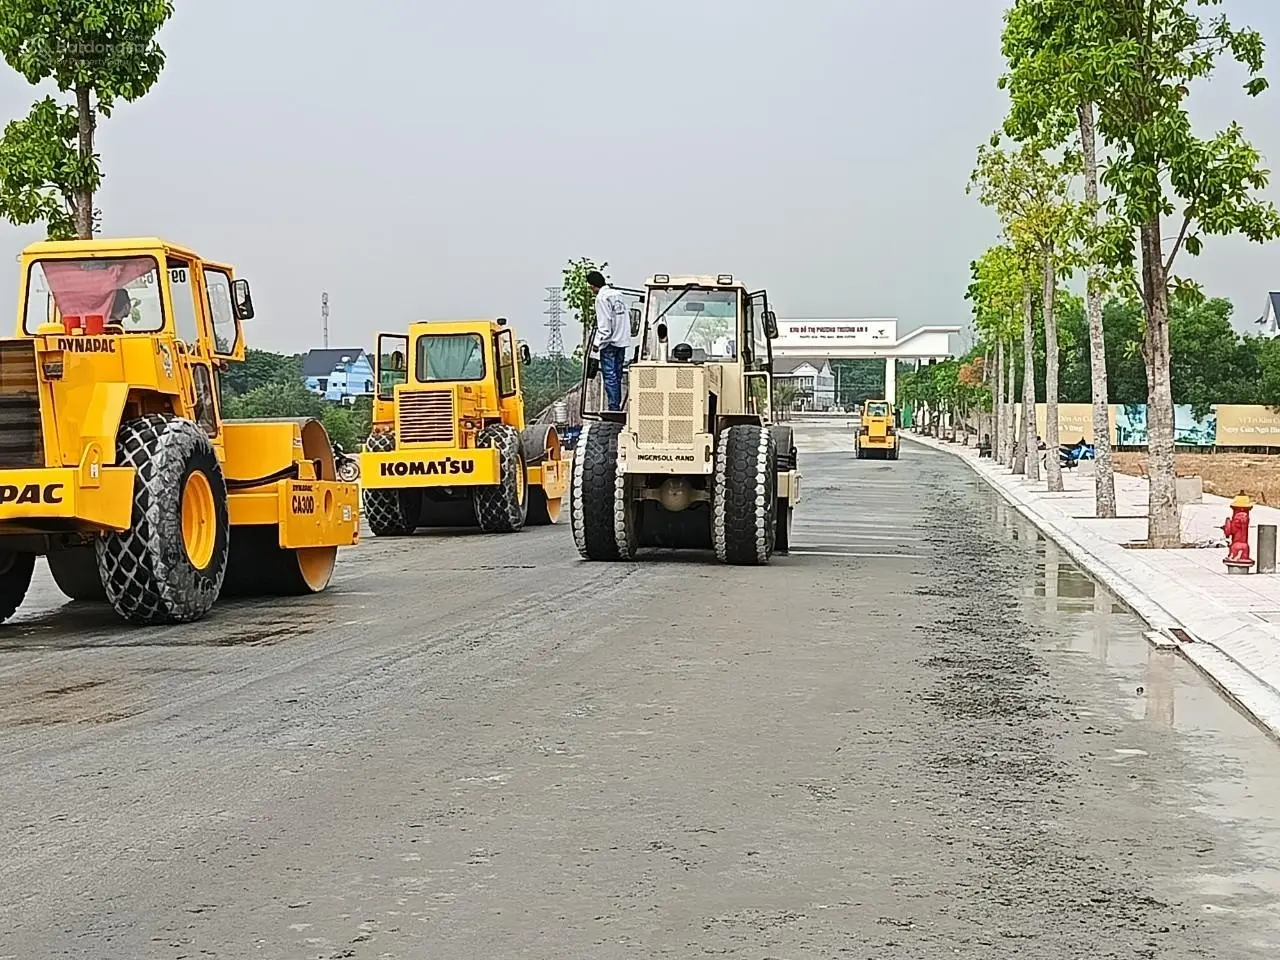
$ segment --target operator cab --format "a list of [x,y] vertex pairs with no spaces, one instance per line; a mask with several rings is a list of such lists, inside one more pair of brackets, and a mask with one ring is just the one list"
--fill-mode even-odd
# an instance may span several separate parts
[[72,247],[54,242],[35,244],[23,252],[24,270],[19,336],[87,334],[92,336],[171,333],[187,343],[209,342],[215,355],[238,360],[242,349],[240,323],[252,319],[254,312],[247,280],[232,278],[229,268],[198,258],[159,240],[146,239],[133,241],[82,241]]

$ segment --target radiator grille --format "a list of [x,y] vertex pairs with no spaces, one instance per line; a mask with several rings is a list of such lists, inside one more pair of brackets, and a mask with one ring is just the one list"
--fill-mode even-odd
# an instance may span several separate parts
[[45,460],[40,411],[35,346],[33,342],[17,340],[0,341],[0,468],[28,468],[45,466]]
[[637,388],[630,405],[630,412],[634,423],[637,442],[642,445],[690,445],[697,431],[702,412],[698,399],[698,372],[688,368],[652,367],[639,367],[635,372],[634,382]]
[[455,437],[454,393],[451,389],[425,392],[402,392],[398,395],[397,410],[397,439],[399,443],[453,442]]

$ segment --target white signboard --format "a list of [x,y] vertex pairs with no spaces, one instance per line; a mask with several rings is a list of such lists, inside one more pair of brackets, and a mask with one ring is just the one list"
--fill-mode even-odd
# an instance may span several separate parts
[[775,342],[776,346],[793,347],[804,347],[809,346],[819,349],[845,346],[874,348],[893,346],[897,341],[897,321],[881,319],[785,320],[779,319],[779,336]]

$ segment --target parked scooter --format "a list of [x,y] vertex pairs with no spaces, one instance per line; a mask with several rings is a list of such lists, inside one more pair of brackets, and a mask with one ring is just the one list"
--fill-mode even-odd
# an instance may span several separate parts
[[1060,445],[1060,464],[1065,468],[1074,468],[1083,460],[1095,460],[1095,453],[1093,445],[1086,443],[1083,439],[1074,445]]
[[334,442],[333,446],[336,472],[339,479],[345,482],[355,482],[359,480],[360,474],[360,469],[358,460],[346,454],[339,443]]

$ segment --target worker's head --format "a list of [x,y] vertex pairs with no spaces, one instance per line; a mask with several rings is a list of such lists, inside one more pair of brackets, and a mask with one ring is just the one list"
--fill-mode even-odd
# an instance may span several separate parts
[[605,278],[599,270],[592,270],[587,275],[586,280],[587,284],[594,294],[598,294],[606,284]]

